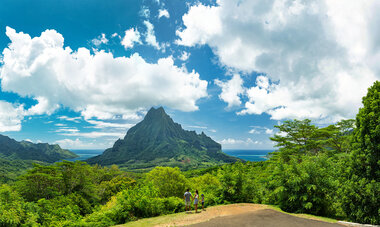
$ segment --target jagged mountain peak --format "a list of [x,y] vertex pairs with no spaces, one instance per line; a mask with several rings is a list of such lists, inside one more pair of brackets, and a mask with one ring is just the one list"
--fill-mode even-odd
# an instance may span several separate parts
[[112,148],[108,149],[101,155],[88,159],[87,162],[92,163],[96,163],[104,165],[119,164],[124,165],[129,168],[142,168],[146,166],[161,165],[177,166],[187,168],[190,166],[193,168],[201,166],[210,166],[222,163],[233,162],[239,160],[224,154],[221,150],[221,145],[213,140],[204,133],[198,134],[194,131],[188,131],[183,129],[180,124],[174,122],[171,117],[167,115],[163,107],[155,108],[152,107],[147,113],[143,120],[128,130],[124,139],[116,141]]
[[166,114],[166,113],[163,107],[156,108],[152,107],[147,113],[144,118],[144,121],[154,121],[171,120],[170,116]]

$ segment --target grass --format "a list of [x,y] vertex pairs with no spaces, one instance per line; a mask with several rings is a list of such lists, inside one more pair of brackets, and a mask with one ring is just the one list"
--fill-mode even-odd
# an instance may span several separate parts
[[[150,218],[146,218],[131,222],[122,225],[118,225],[119,227],[123,226],[124,227],[146,227],[151,226],[162,225],[172,223],[177,223],[184,219],[188,214],[184,213],[186,212],[182,212],[180,213],[172,214]],[[289,213],[281,210],[279,207],[271,205],[259,205],[262,206],[264,210],[265,209],[270,209],[301,218],[316,220],[322,221],[330,223],[335,223],[338,221],[336,220],[331,218],[323,217],[307,214],[301,214]],[[224,205],[218,205],[216,206],[208,207],[208,209],[215,207],[222,206],[226,206]]]
[[317,216],[309,214],[305,214],[301,213],[302,214],[293,213],[289,213],[282,210],[278,207],[273,205],[267,205],[269,209],[271,209],[287,214],[298,217],[308,219],[317,220],[332,223],[337,223],[338,220],[326,217]]

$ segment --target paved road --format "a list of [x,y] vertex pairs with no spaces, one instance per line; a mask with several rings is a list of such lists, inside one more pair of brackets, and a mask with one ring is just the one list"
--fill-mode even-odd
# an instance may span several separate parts
[[268,209],[264,209],[247,213],[228,216],[218,217],[206,222],[191,225],[189,226],[196,227],[222,227],[226,226],[230,227],[272,227],[311,227],[342,227],[342,225],[313,220],[301,218],[290,215],[280,212]]

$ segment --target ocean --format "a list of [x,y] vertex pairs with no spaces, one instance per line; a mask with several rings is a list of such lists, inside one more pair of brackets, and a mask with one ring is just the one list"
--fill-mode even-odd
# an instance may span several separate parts
[[[237,157],[247,161],[263,161],[267,160],[266,155],[267,157],[268,153],[273,152],[273,150],[242,150],[227,149],[223,150],[223,152],[229,155]],[[89,150],[91,149],[87,150],[70,150],[75,153],[80,156],[79,157],[72,159],[68,161],[84,160],[103,153],[104,149],[95,149]]]
[[273,150],[240,150],[226,149],[222,151],[231,156],[237,157],[247,161],[263,161],[267,160],[267,156],[269,153],[275,151]]
[[85,160],[92,157],[102,154],[104,151],[104,149],[91,149],[93,150],[87,149],[89,150],[69,150],[71,151],[78,155],[79,157],[73,159],[69,159],[69,161],[73,161],[80,160],[80,161]]

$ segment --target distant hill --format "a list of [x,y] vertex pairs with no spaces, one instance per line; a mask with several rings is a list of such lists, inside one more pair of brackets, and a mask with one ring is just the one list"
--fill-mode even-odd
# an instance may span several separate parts
[[129,129],[125,137],[116,141],[112,148],[106,149],[102,155],[93,157],[87,160],[88,163],[106,165],[117,164],[128,169],[145,169],[160,165],[165,166],[177,166],[183,169],[187,169],[214,166],[219,164],[236,162],[240,159],[226,155],[221,150],[221,145],[203,133],[198,134],[194,131],[189,131],[182,129],[181,125],[175,122],[167,115],[162,107],[158,108],[151,108],[146,115],[144,120]]
[[37,144],[26,141],[19,142],[13,139],[8,137],[9,136],[0,135],[0,157],[4,158],[13,159],[30,160],[34,160],[53,163],[52,162],[64,159],[69,159],[73,158],[78,157],[76,154],[68,150],[62,149],[58,144],[51,145],[47,143],[37,143]]

